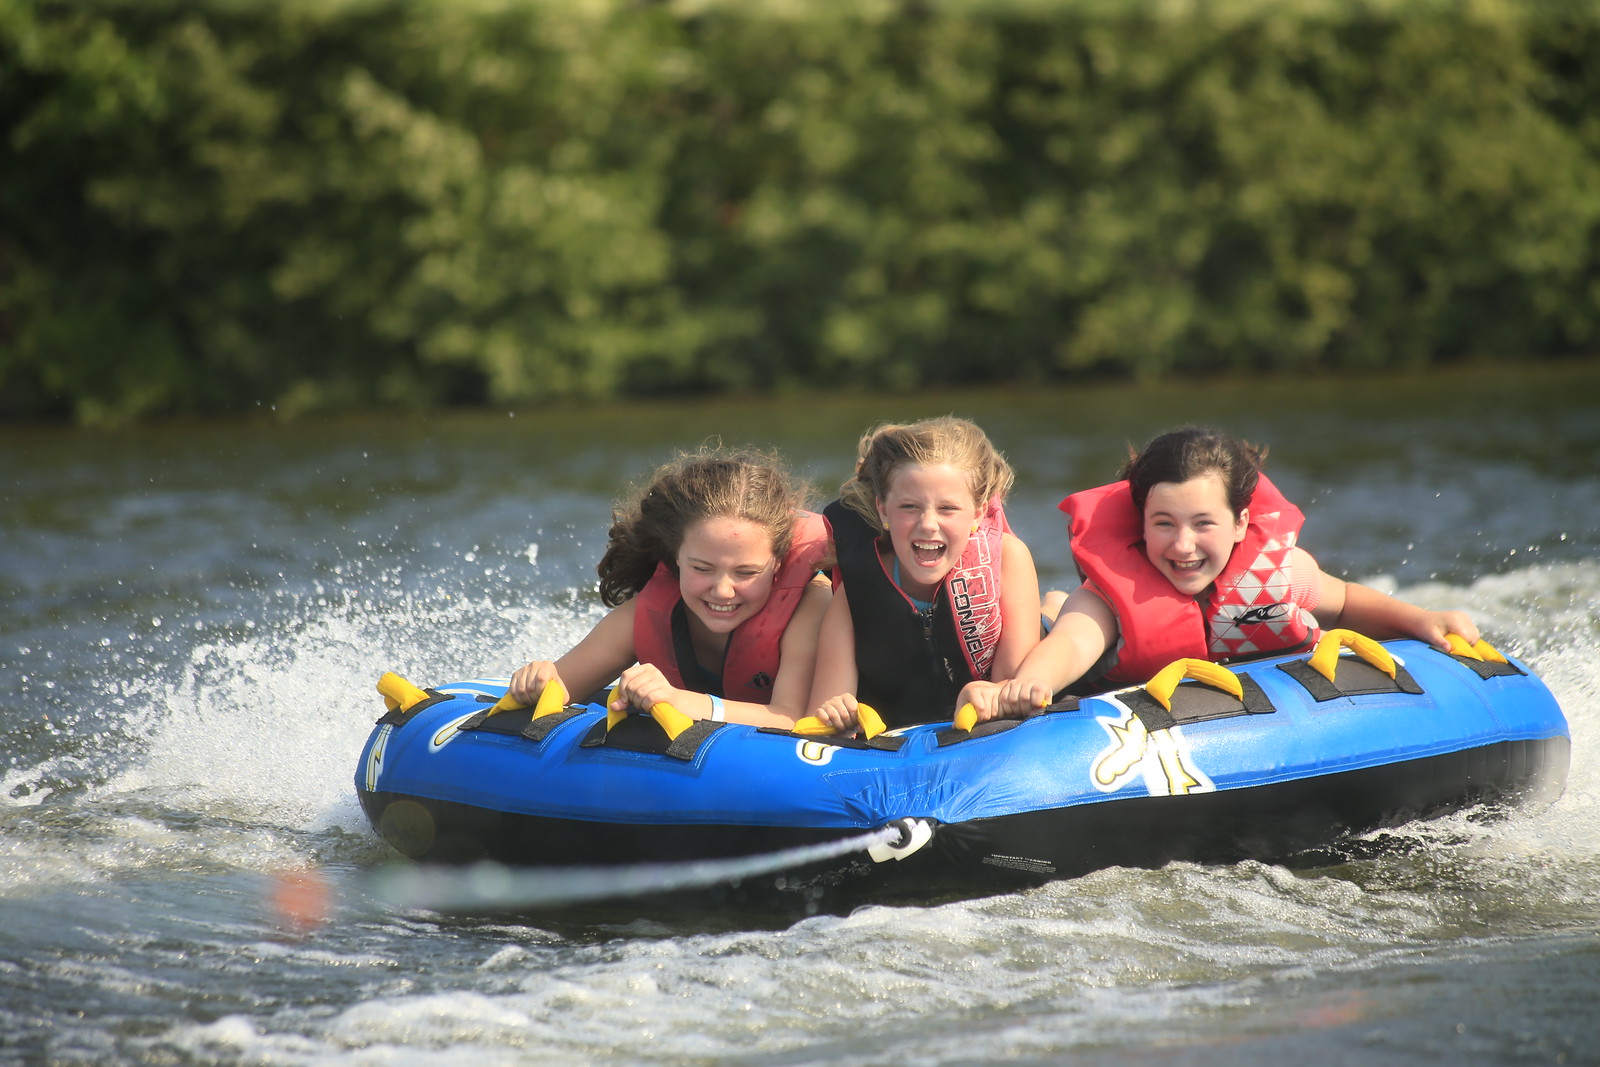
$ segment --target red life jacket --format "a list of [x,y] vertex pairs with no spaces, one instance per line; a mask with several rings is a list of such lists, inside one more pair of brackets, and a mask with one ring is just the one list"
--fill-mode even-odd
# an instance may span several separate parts
[[[769,704],[780,661],[782,637],[808,583],[818,573],[818,564],[828,555],[830,535],[826,520],[813,512],[797,512],[791,548],[779,565],[768,600],[763,607],[729,634],[723,662],[721,695],[730,699]],[[636,598],[633,635],[637,661],[656,665],[672,685],[678,688],[697,688],[686,683],[673,633],[673,616],[681,601],[678,575],[662,563]]]
[[1143,537],[1143,517],[1133,501],[1129,482],[1123,481],[1069,495],[1059,506],[1068,515],[1071,552],[1086,583],[1106,600],[1117,616],[1120,636],[1116,660],[1104,678],[1109,685],[1141,684],[1177,658],[1203,658],[1218,662],[1309,647],[1321,634],[1314,617],[1291,597],[1290,559],[1304,516],[1263,475],[1250,502],[1245,538],[1235,546],[1210,593],[1198,599],[1179,592],[1147,559]]

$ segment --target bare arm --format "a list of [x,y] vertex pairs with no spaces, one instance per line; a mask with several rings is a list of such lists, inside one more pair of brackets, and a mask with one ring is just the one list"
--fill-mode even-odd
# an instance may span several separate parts
[[999,699],[1002,685],[1016,674],[1031,651],[1039,645],[1041,608],[1036,569],[1031,553],[1021,540],[1007,534],[1003,542],[1001,603],[1002,631],[988,681],[981,680],[968,683],[957,697],[955,711],[968,704],[972,704],[980,722],[1000,717],[1004,714]]
[[837,729],[848,729],[856,720],[855,692],[859,682],[859,674],[856,663],[853,624],[846,588],[841,585],[834,593],[823,620],[819,635],[815,671],[808,702],[812,714]]
[[[731,699],[723,700],[725,721],[758,726],[790,727],[805,714],[817,651],[819,629],[831,598],[831,584],[824,578],[817,578],[806,587],[781,639],[779,670],[773,685],[772,701],[767,704]],[[663,701],[691,718],[711,718],[715,706],[709,694],[673,686],[655,664],[641,663],[622,672],[613,707],[619,710],[631,706],[646,710]]]
[[513,698],[526,705],[534,704],[550,680],[559,678],[573,697],[581,699],[617,678],[623,670],[637,661],[633,638],[633,624],[636,602],[631,598],[607,614],[577,645],[555,661],[534,661],[517,670],[513,676],[508,691]]
[[1031,552],[1021,540],[1007,533],[1002,543],[1001,635],[990,673],[991,679],[1003,681],[1014,676],[1027,656],[1040,641],[1040,598],[1037,573]]
[[998,701],[999,711],[1004,714],[1016,714],[1048,705],[1055,693],[1081,678],[1115,642],[1119,631],[1116,616],[1107,603],[1085,586],[1081,586],[1067,597],[1052,629],[1028,654],[1015,677],[1001,686]]
[[1344,581],[1322,572],[1312,557],[1302,549],[1296,549],[1293,561],[1294,568],[1305,566],[1315,569],[1321,589],[1321,600],[1312,613],[1323,629],[1347,628],[1377,639],[1408,637],[1423,641],[1441,649],[1449,649],[1445,634],[1456,633],[1472,644],[1480,639],[1479,629],[1465,612],[1428,610],[1390,596],[1358,583]]

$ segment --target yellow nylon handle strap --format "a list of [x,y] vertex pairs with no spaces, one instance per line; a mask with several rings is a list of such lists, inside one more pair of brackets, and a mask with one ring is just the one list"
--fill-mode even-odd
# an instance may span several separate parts
[[[564,684],[558,679],[552,679],[544,687],[534,707],[533,720],[564,709],[569,701],[569,694]],[[526,706],[515,700],[508,692],[485,713],[487,717],[506,711],[517,710]]]
[[1207,660],[1190,658],[1174,661],[1151,678],[1145,689],[1166,710],[1171,711],[1171,697],[1182,678],[1188,677],[1226,691],[1242,702],[1243,698],[1243,689],[1238,677],[1225,667]]
[[1334,681],[1338,658],[1342,648],[1350,648],[1363,660],[1387,674],[1392,679],[1396,678],[1397,668],[1393,657],[1378,641],[1347,629],[1334,629],[1325,632],[1307,662],[1330,682]]
[[380,678],[376,686],[377,690],[383,695],[386,705],[390,711],[407,711],[416,704],[429,698],[426,692],[394,672],[386,672]]
[[[879,713],[869,705],[857,702],[857,717],[865,737],[869,740],[884,732],[886,727]],[[796,721],[790,732],[806,736],[826,736],[835,734],[837,731],[814,716],[806,716]]]
[[1486,641],[1481,639],[1474,644],[1468,643],[1464,637],[1453,632],[1445,635],[1451,653],[1460,656],[1477,660],[1504,663],[1508,662],[1502,654]]

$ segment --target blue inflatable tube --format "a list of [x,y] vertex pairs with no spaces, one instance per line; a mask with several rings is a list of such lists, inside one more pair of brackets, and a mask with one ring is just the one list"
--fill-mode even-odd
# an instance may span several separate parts
[[1336,631],[1314,653],[1231,666],[1181,661],[1144,687],[1061,702],[1030,717],[960,729],[947,722],[912,727],[861,741],[697,720],[673,737],[652,715],[627,715],[612,725],[599,705],[489,712],[505,692],[505,681],[471,681],[394,697],[362,751],[355,781],[366,815],[385,840],[413,860],[448,863],[488,860],[519,866],[584,866],[750,856],[894,826],[899,838],[889,847],[812,865],[779,880],[787,888],[845,887],[867,897],[908,887],[996,891],[1116,866],[1157,866],[1177,859],[1216,864],[1250,858],[1278,862],[1337,849],[1356,834],[1469,807],[1555,799],[1564,787],[1570,748],[1567,722],[1547,687],[1522,664],[1482,644],[1445,653],[1413,641],[1378,643]]

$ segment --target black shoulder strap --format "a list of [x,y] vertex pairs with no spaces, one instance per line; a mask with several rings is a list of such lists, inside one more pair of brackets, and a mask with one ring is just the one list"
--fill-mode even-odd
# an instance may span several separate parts
[[[939,650],[939,635],[950,628],[948,598],[941,592],[943,616],[926,621],[888,577],[878,556],[877,532],[858,515],[835,500],[823,512],[834,528],[839,568],[850,604],[858,674],[857,697],[875,708],[891,728],[948,718],[964,679],[957,681]],[[932,639],[924,631],[931,624]]]
[[714,676],[701,665],[696,657],[688,621],[688,609],[680,599],[672,610],[671,617],[673,650],[679,673],[687,689],[724,696],[723,680],[720,673]]

